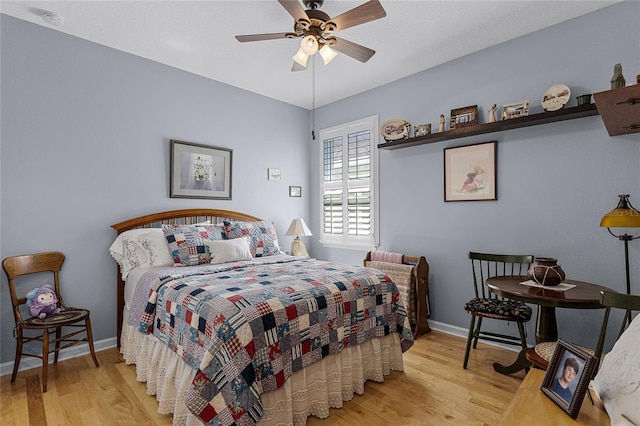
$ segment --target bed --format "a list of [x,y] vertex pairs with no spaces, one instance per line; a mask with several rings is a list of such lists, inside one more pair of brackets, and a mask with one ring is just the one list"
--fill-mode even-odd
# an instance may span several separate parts
[[126,363],[136,365],[137,380],[147,383],[147,393],[157,396],[159,413],[173,415],[173,424],[306,424],[307,416],[328,417],[330,408],[339,408],[356,393],[363,394],[366,380],[382,381],[392,370],[403,371],[402,353],[413,344],[411,328],[397,288],[388,276],[376,269],[339,264],[285,255],[280,249],[273,224],[251,215],[226,210],[206,209],[188,209],[149,214],[112,225],[118,234],[109,251],[117,262],[117,327],[118,345]]

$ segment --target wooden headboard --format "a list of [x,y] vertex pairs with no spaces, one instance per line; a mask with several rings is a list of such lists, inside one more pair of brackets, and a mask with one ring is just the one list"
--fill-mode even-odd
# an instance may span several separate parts
[[[224,221],[259,221],[263,219],[243,213],[228,210],[212,209],[183,209],[149,214],[120,222],[111,226],[119,235],[124,232],[132,229],[145,228],[154,228],[161,227],[162,224],[193,224],[202,222],[208,220],[213,224],[221,223]],[[120,347],[124,304],[124,281],[122,277],[119,265],[117,265],[117,346]]]

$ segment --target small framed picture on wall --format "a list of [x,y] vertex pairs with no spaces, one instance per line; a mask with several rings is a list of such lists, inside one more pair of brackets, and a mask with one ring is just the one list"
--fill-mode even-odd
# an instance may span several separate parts
[[301,197],[301,187],[299,186],[289,186],[289,196],[292,197]]

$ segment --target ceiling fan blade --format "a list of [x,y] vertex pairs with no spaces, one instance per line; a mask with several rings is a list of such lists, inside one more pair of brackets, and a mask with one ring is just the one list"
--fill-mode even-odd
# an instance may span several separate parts
[[293,38],[298,36],[294,33],[287,32],[285,33],[270,33],[264,34],[242,35],[238,35],[234,37],[240,42],[249,42],[267,40],[279,39],[288,38]]
[[370,1],[352,9],[330,20],[329,23],[333,23],[335,26],[335,31],[341,30],[368,22],[382,18],[386,16],[386,12],[378,0],[370,0]]
[[303,67],[303,66],[294,61],[291,70],[292,72],[301,71],[303,71],[307,69],[307,67]]
[[279,2],[287,11],[294,19],[296,22],[300,20],[309,21],[309,19],[305,11],[301,5],[297,0],[278,0]]
[[336,42],[330,47],[335,50],[351,57],[359,61],[364,63],[368,61],[375,53],[375,51],[366,47],[338,37],[334,37]]

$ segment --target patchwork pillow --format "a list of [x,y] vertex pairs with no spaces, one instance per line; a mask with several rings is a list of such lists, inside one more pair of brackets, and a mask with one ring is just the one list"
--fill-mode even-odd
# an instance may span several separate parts
[[239,221],[232,222],[224,221],[224,231],[227,239],[234,239],[248,236],[248,240],[251,254],[254,257],[261,257],[275,255],[281,253],[275,228],[272,222],[264,221],[255,221],[253,222]]
[[[123,239],[127,238],[134,241],[138,241],[138,245],[144,250],[146,250],[142,245],[142,241],[138,240],[141,236],[150,232],[158,232],[161,237],[162,235],[162,244],[166,246],[166,243],[164,237],[160,228],[135,228],[137,229],[132,229],[119,234],[112,244],[109,249],[110,254],[114,259],[114,260],[120,264],[124,255],[124,250]],[[208,220],[203,222],[194,225],[209,225],[210,221]],[[171,226],[172,225],[163,225],[163,228]]]
[[169,251],[175,266],[190,266],[209,262],[210,258],[208,246],[206,246],[205,241],[223,240],[222,228],[215,225],[163,225],[163,231]]
[[150,265],[157,266],[170,266],[174,263],[168,248],[164,233],[161,228],[150,228],[147,232],[137,237],[138,241],[145,251],[149,259]]
[[253,259],[251,253],[247,237],[238,238],[229,240],[213,241],[205,241],[205,243],[209,249],[211,259],[210,264],[216,264]]

